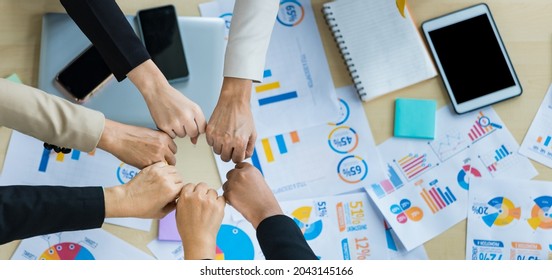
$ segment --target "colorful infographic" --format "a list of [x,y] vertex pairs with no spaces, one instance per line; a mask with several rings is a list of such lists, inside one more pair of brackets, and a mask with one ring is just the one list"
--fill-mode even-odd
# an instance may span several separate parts
[[93,260],[95,259],[91,252],[87,248],[80,245],[76,243],[70,242],[65,242],[56,244],[47,249],[39,256],[38,260]]
[[120,239],[101,229],[94,229],[91,230],[66,232],[44,235],[22,240],[11,259],[14,260],[150,260],[154,258],[140,250]]
[[[404,171],[394,164],[387,165],[387,172],[392,175],[387,179],[367,121],[362,104],[352,86],[337,89],[341,108],[339,114],[333,117],[336,121],[302,130],[298,130],[258,139],[251,159],[246,160],[258,168],[279,200],[285,200],[307,198],[330,195],[359,190],[366,186],[372,186],[381,197],[401,187],[406,179],[401,179],[398,173]],[[221,181],[225,181],[227,172],[234,168],[234,163],[225,163],[216,155],[216,161]]]
[[[372,204],[364,191],[350,194],[308,199],[285,201],[280,203],[285,214],[293,220],[302,233],[315,254],[322,260],[345,260],[390,259],[389,250],[386,239],[386,232],[382,218]],[[223,223],[217,237],[217,248],[216,255],[217,259],[239,259],[243,260],[252,259],[265,259],[256,238],[256,232],[248,221],[232,207],[226,206]],[[184,251],[180,242],[167,242],[155,240],[147,245],[157,258],[173,260],[182,259]],[[423,258],[425,251],[418,251],[410,255],[403,249],[395,246],[396,258]]]
[[[252,87],[251,105],[259,138],[271,137],[278,134],[296,130],[300,130],[334,120],[338,112],[338,105],[333,82],[310,1],[302,0],[280,1],[280,7],[272,33],[266,57],[265,67],[261,83],[254,83]],[[218,0],[199,5],[200,12],[203,17],[216,17],[224,19],[228,28],[231,24],[234,0]]]
[[[392,227],[407,250],[416,248],[466,218],[468,193],[471,188],[471,181],[475,178],[495,178],[508,177],[529,179],[538,174],[528,159],[515,152],[519,146],[499,117],[491,107],[467,114],[457,115],[448,106],[437,111],[436,118],[436,132],[435,139],[431,141],[414,139],[391,138],[377,147],[386,168],[387,179],[364,186],[367,191]],[[516,216],[515,210],[511,210],[508,214],[500,213],[496,216],[489,216],[485,219],[490,223],[503,223]],[[408,216],[408,210],[403,207],[401,201],[408,201],[405,205],[418,208],[416,220]],[[489,206],[486,201],[486,207],[496,209],[499,205]],[[508,204],[504,200],[501,210]],[[411,232],[418,232],[414,236]]]
[[552,220],[549,213],[552,202],[552,182],[511,179],[474,178],[471,182],[468,202],[471,208],[468,215],[466,259],[479,260],[540,260],[551,259],[552,229]]
[[226,224],[222,224],[217,235],[217,246],[216,259],[221,260],[253,260],[255,253],[253,244],[249,236],[241,229],[235,226]]
[[306,240],[311,240],[315,239],[319,236],[322,231],[323,227],[323,223],[320,219],[311,222],[311,214],[314,215],[312,207],[308,206],[303,206],[294,210],[291,214],[291,216],[294,221],[301,230]]
[[552,168],[552,85],[550,85],[546,94],[532,123],[524,139],[519,152],[520,153],[530,158],[551,168]]
[[[44,148],[43,142],[13,130],[0,180],[0,186],[5,185],[57,185],[78,187],[83,186],[117,186],[128,182],[138,173],[139,169],[123,163],[112,155],[102,150],[97,149],[90,153],[84,153],[75,149],[68,154],[58,153]],[[146,231],[150,230],[152,221],[148,219],[126,218],[107,218],[104,222]]]

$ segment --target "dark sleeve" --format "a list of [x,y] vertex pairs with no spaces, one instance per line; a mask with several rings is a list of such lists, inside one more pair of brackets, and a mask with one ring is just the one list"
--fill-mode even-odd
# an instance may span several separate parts
[[29,237],[57,232],[89,229],[102,227],[105,216],[105,207],[104,196],[102,187],[71,187],[49,186],[6,186],[0,188],[0,244]]
[[121,9],[114,0],[60,0],[65,9],[69,15],[98,50],[118,81],[123,81],[126,77],[127,73],[150,58],[146,49],[130,25]]
[[300,229],[292,219],[284,215],[277,215],[264,219],[257,228],[257,238],[264,255],[267,260],[319,260],[306,241]]

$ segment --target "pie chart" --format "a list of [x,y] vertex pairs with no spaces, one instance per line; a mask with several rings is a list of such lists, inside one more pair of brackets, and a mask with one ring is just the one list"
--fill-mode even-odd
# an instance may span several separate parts
[[515,206],[513,202],[507,198],[503,197],[495,197],[488,202],[488,205],[497,210],[495,212],[487,215],[482,216],[483,221],[490,227],[494,226],[504,226],[509,224],[515,219],[520,219],[521,213],[521,209]]
[[535,230],[539,227],[543,229],[552,229],[552,220],[550,212],[552,205],[552,197],[548,196],[542,196],[534,199],[535,204],[531,211],[531,216],[528,220],[529,225]]
[[464,165],[457,175],[457,181],[460,187],[461,187],[465,190],[469,190],[469,178],[468,174],[470,174],[475,177],[481,177],[481,175],[480,171],[475,168],[470,166],[471,165]]
[[322,221],[318,220],[311,222],[310,219],[312,211],[312,207],[307,206],[303,206],[298,208],[292,212],[292,217],[295,222],[301,230],[306,240],[312,240],[318,237],[322,231],[323,225]]
[[222,224],[217,236],[216,245],[217,243],[216,254],[215,259],[220,260],[254,260],[254,249],[253,244],[251,240],[247,234],[241,229],[237,227],[230,225],[226,224]]
[[88,249],[76,243],[68,242],[63,242],[65,243],[60,243],[53,246],[47,249],[40,255],[39,259],[42,260],[94,260],[95,258]]

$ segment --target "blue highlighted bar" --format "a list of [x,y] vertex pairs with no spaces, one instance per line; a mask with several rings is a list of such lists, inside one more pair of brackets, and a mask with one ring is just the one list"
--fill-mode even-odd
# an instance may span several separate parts
[[544,144],[547,148],[552,138],[549,136],[547,136],[547,137]]
[[277,143],[280,154],[284,154],[288,152],[283,135],[281,134],[279,135],[277,135],[276,138]]
[[396,189],[400,188],[403,184],[402,180],[400,178],[396,172],[390,164],[388,164],[388,174],[391,182]]
[[510,154],[509,152],[503,144],[499,149],[494,152],[496,153],[495,160],[498,161],[504,158]]
[[453,193],[452,192],[449,187],[445,187],[446,193],[449,194],[452,200],[452,202],[456,201],[457,200]]
[[49,159],[50,151],[45,148],[44,148],[39,166],[38,172],[46,172],[47,167]]
[[265,70],[264,69],[263,78],[271,77],[272,75],[271,70],[269,69]]
[[72,153],[71,158],[73,160],[79,160],[81,152],[79,150],[75,150],[75,148]]
[[436,189],[439,194],[439,195],[444,201],[447,205],[450,205],[452,202],[450,198],[447,198],[440,188],[436,188]]
[[283,101],[295,98],[299,97],[298,96],[296,91],[294,91],[292,92],[286,93],[278,95],[261,99],[258,100],[260,106]]
[[253,154],[251,158],[253,166],[255,166],[264,176],[264,174],[261,167],[257,152],[255,147]]
[[374,192],[377,196],[379,198],[381,198],[385,196],[386,195],[385,193],[379,184],[372,184],[372,188]]

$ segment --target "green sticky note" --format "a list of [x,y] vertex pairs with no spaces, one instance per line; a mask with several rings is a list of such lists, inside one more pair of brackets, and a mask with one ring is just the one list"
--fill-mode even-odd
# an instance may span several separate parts
[[9,80],[16,83],[22,84],[22,82],[19,77],[16,73],[11,74],[10,76],[6,77],[6,80]]
[[434,139],[435,126],[436,100],[417,99],[398,98],[395,103],[394,136],[399,137],[421,138],[426,139]]

